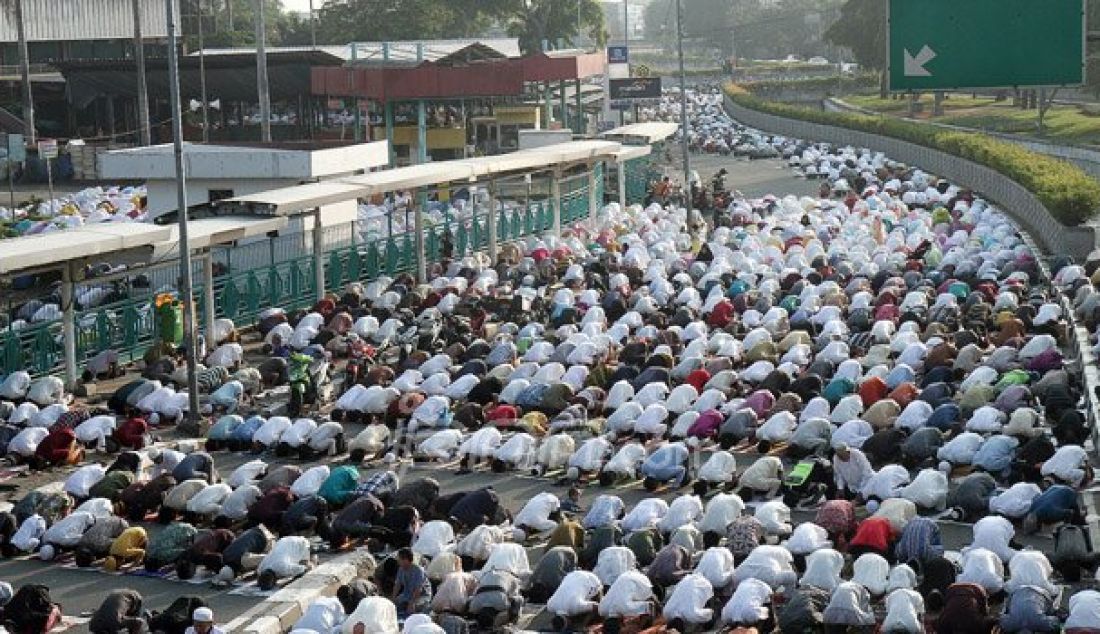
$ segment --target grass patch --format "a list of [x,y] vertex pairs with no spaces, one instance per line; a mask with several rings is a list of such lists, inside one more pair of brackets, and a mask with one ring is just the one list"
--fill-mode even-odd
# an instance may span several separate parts
[[[1063,143],[1086,145],[1100,145],[1100,109],[1079,106],[1063,105],[1052,106],[1046,113],[1043,133],[1039,134],[1037,110],[1024,110],[1011,106],[1011,100],[998,101],[990,97],[973,97],[966,95],[952,95],[944,101],[944,116],[931,117],[933,99],[931,95],[922,95],[920,100],[922,111],[917,118],[983,131],[1022,135]],[[882,99],[875,95],[852,95],[843,97],[844,101],[862,108],[894,116],[906,116],[909,108],[907,99]]]

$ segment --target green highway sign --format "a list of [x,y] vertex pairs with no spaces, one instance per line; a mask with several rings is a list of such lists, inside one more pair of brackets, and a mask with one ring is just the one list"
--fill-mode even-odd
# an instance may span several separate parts
[[891,91],[923,91],[957,89],[1072,86],[1084,84],[1085,62],[1085,0],[888,0],[888,72]]

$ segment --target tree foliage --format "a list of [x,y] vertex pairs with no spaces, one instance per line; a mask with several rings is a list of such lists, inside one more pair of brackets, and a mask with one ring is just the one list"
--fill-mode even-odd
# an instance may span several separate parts
[[[180,27],[188,50],[198,50],[198,18],[202,15],[203,39],[206,48],[252,46],[255,42],[255,0],[180,0],[181,22]],[[271,46],[290,45],[308,45],[310,41],[309,22],[299,15],[285,11],[279,0],[265,0],[266,43]]]
[[848,49],[857,63],[866,68],[885,71],[887,64],[887,34],[886,3],[881,0],[848,0],[840,9],[840,16],[826,32],[825,38],[833,44]]
[[[723,58],[735,54],[740,58],[773,59],[793,55],[808,57],[826,54],[826,45],[823,41],[823,30],[838,13],[841,0],[741,0],[735,3],[728,0],[694,0],[684,5],[684,34],[691,44],[717,50]],[[676,38],[676,13],[675,0],[653,0],[647,7],[645,15],[645,30],[648,37],[671,47]]]
[[[521,50],[525,53],[533,53],[541,50],[544,41],[553,46],[559,39],[576,44],[579,38],[584,36],[600,45],[606,43],[606,36],[603,10],[598,0],[481,0],[476,2],[486,14],[495,17],[507,30],[509,34],[519,39]],[[580,18],[578,23],[578,9]]]

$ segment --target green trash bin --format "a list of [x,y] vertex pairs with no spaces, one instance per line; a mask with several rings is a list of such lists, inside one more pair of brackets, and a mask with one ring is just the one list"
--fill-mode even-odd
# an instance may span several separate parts
[[157,315],[160,341],[178,345],[183,341],[183,316],[182,303],[169,296],[167,297],[162,296],[157,298]]

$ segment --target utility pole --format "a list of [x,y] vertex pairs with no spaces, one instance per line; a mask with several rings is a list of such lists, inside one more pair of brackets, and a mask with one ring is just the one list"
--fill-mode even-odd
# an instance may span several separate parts
[[144,48],[143,41],[141,0],[132,0],[132,7],[134,26],[134,49],[137,77],[137,99],[139,143],[143,147],[151,144],[151,128],[147,89]]
[[[629,61],[629,0],[623,0],[623,7],[624,45],[627,49]],[[620,109],[620,125],[625,125],[626,121],[626,108],[625,105],[621,111]],[[629,71],[629,63],[628,66],[628,77],[630,76]]]
[[256,18],[255,22],[257,57],[257,85],[259,96],[259,101],[261,124],[261,141],[265,143],[271,143],[271,109],[266,56],[266,26],[264,14],[265,0],[256,0]]
[[22,0],[15,0],[15,17],[19,49],[21,78],[23,91],[23,108],[24,134],[26,143],[32,146],[36,143],[34,100],[30,78],[29,55],[22,4]]
[[577,11],[577,40],[574,48],[580,48],[580,42],[582,35],[583,31],[582,24],[582,8],[584,0],[578,0]]
[[178,233],[181,287],[180,298],[183,304],[185,338],[189,403],[187,418],[196,427],[200,411],[197,377],[197,328],[193,299],[191,257],[188,232],[188,216],[185,165],[183,159],[182,107],[180,94],[177,52],[176,27],[174,20],[174,0],[166,0],[169,67],[169,84],[172,112],[172,120],[179,229]]
[[234,31],[233,3],[234,0],[225,0],[225,3],[227,15],[228,31],[230,32]]
[[205,72],[205,54],[203,20],[203,0],[197,0],[198,20],[198,27],[197,32],[198,36],[200,73],[200,91],[202,119],[202,140],[204,144],[209,142],[209,130],[210,124],[208,110],[208,99]]
[[310,0],[309,5],[309,20],[310,24],[311,46],[314,50],[317,47],[315,13],[314,4],[314,0]]
[[677,20],[677,29],[679,69],[681,88],[680,94],[681,108],[681,129],[684,170],[685,204],[686,209],[690,213],[692,205],[691,193],[688,133],[688,116],[683,41],[683,18],[682,0],[676,0]]

